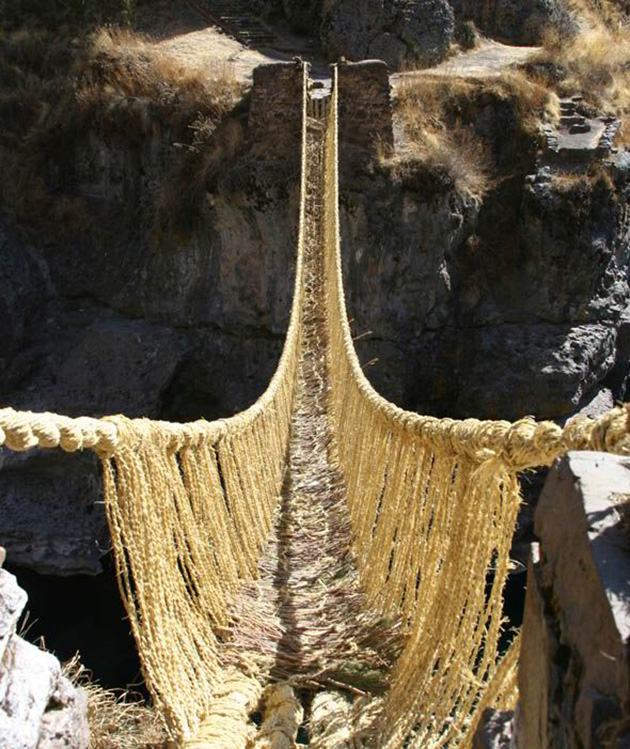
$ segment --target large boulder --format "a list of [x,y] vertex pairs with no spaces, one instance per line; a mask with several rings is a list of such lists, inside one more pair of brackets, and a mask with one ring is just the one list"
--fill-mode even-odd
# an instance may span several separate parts
[[93,454],[66,454],[59,451],[41,451],[13,454],[8,451],[0,451],[0,540],[8,550],[12,562],[43,574],[97,574],[101,572],[101,558],[110,548],[104,508],[100,465]]
[[573,325],[534,324],[530,325],[506,325],[427,332],[412,344],[412,356],[419,364],[409,384],[408,395],[419,412],[442,412],[451,416],[502,419],[517,419],[526,414],[532,414],[539,418],[554,418],[575,408],[586,394],[613,369],[616,351],[616,332],[614,327],[601,324]]
[[452,8],[446,0],[337,0],[328,7],[323,16],[321,34],[322,46],[331,59],[343,56],[354,61],[369,57],[383,59],[391,68],[398,68],[405,63],[427,66],[435,65],[444,59],[448,51],[454,32],[454,16]]
[[454,32],[454,16],[451,6],[444,0],[397,0],[394,4],[395,16],[392,28],[407,46],[407,59],[411,62],[427,67],[436,65],[446,57]]
[[534,45],[542,43],[545,34],[554,28],[563,35],[570,36],[576,33],[579,29],[578,23],[563,0],[510,0],[461,0],[454,3],[465,18],[472,20],[488,35],[513,44]]
[[0,744],[13,749],[85,749],[89,744],[89,729],[87,715],[87,697],[84,691],[74,686],[62,673],[59,661],[51,654],[41,650],[16,634],[17,625],[27,600],[26,593],[18,587],[16,578],[5,570],[0,569]]
[[561,746],[570,747],[628,746],[629,660],[630,616],[627,608],[630,595],[630,556],[628,552],[628,498],[630,494],[630,473],[626,457],[594,452],[572,452],[557,460],[549,473],[537,510],[535,527],[539,543],[533,545],[527,580],[527,593],[518,672],[519,702],[516,712],[516,746],[529,749]]
[[324,15],[322,29],[322,43],[328,56],[333,59],[342,56],[354,61],[367,58],[370,41],[383,32],[385,10],[383,0],[336,0]]

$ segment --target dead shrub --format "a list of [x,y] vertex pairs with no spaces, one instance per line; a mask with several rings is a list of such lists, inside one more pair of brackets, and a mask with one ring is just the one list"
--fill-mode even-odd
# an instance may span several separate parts
[[63,666],[63,673],[74,685],[80,687],[87,693],[88,703],[88,719],[90,730],[90,749],[137,749],[141,747],[155,749],[166,749],[171,746],[163,720],[156,710],[146,705],[139,695],[125,690],[117,690],[105,689],[93,681],[91,673],[83,667],[77,655]]
[[600,23],[598,27],[585,30],[573,39],[567,40],[552,34],[547,35],[538,61],[560,65],[565,71],[565,77],[558,85],[558,90],[561,95],[581,94],[586,102],[609,114],[625,113],[630,111],[630,29],[626,28],[610,29]]
[[106,148],[144,147],[153,138],[167,147],[162,150],[168,155],[162,183],[155,186],[154,211],[164,226],[184,223],[173,214],[192,217],[200,206],[206,184],[213,181],[238,150],[243,139],[240,105],[246,91],[227,64],[192,70],[144,37],[128,29],[100,28],[84,39],[56,38],[45,30],[0,33],[0,117],[4,122],[0,137],[0,166],[5,177],[0,188],[5,213],[24,227],[46,231],[61,240],[101,235],[95,228],[98,219],[90,200],[72,192],[72,165],[87,136],[102,140]]
[[502,106],[511,112],[515,127],[526,141],[534,138],[541,120],[552,120],[558,116],[557,98],[544,87],[532,82],[520,73],[508,73],[501,77],[484,81],[443,76],[408,76],[401,79],[396,94],[396,117],[404,136],[396,158],[398,169],[408,170],[410,161],[421,162],[427,168],[433,168],[443,176],[449,174],[453,184],[460,190],[479,196],[488,190],[497,174],[497,167],[491,156],[494,144],[483,138],[475,126],[479,111],[490,105]]
[[630,2],[626,0],[570,0],[568,4],[571,12],[576,16],[583,19],[584,28],[597,29],[603,28],[614,31],[618,30],[630,22]]
[[74,115],[83,123],[98,124],[112,132],[119,132],[129,138],[131,128],[143,135],[156,121],[170,125],[178,134],[185,135],[185,129],[200,116],[217,121],[231,110],[244,94],[243,85],[237,81],[231,68],[226,65],[193,69],[187,67],[142,36],[127,29],[103,28],[95,32],[74,64],[73,71],[76,81],[73,94],[76,103]]
[[464,20],[458,19],[455,25],[454,38],[461,51],[468,51],[474,49],[480,45],[480,37],[477,28],[472,20]]

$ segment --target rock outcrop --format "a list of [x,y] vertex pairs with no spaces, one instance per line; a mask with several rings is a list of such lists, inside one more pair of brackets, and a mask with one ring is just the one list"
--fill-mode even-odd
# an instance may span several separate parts
[[630,537],[629,533],[630,465],[624,456],[592,452],[574,452],[559,459],[549,472],[536,513],[536,531],[539,541],[533,544],[527,576],[527,589],[518,674],[519,699],[515,711],[486,709],[475,736],[474,749],[545,749],[549,747],[588,747],[626,746],[630,738],[630,678],[628,645],[630,640]]
[[343,56],[352,62],[371,58],[383,60],[394,70],[408,64],[423,67],[435,66],[447,56],[455,28],[453,9],[447,0],[265,0],[260,1],[264,4],[260,11],[267,15],[283,15],[293,31],[319,41],[324,52],[332,62]]
[[74,686],[62,673],[59,661],[51,654],[41,650],[16,634],[16,627],[27,600],[27,595],[18,585],[15,577],[5,570],[0,568],[0,745],[15,749],[85,749],[89,743],[89,729],[87,717],[87,697],[84,691]]
[[536,515],[536,531],[540,541],[533,546],[527,577],[527,591],[518,676],[519,698],[515,712],[487,710],[475,738],[475,747],[533,749],[559,746],[576,747],[626,746],[630,738],[630,681],[628,644],[630,637],[630,541],[628,521],[630,494],[630,468],[626,457],[592,452],[580,452],[561,457],[549,472]]
[[452,9],[446,0],[337,0],[326,5],[323,13],[320,33],[323,48],[331,59],[344,56],[352,60],[359,60],[370,57],[383,60],[395,70],[406,62],[426,67],[438,64],[446,57],[454,32],[454,17]]
[[505,42],[522,45],[535,45],[543,43],[545,33],[555,29],[564,36],[571,36],[579,31],[579,24],[563,0],[493,0],[489,3],[485,0],[454,0],[453,5],[463,18],[471,20],[487,35]]
[[367,372],[377,387],[391,398],[421,412],[463,417],[516,418],[529,413],[541,418],[557,418],[574,410],[609,375],[615,382],[614,398],[624,398],[628,352],[624,342],[617,340],[630,299],[627,273],[630,254],[630,169],[621,153],[609,161],[600,175],[578,174],[567,179],[541,168],[519,184],[514,181],[489,192],[482,201],[455,195],[449,187],[415,190],[411,184],[394,193],[377,180],[364,184],[360,192],[347,186],[343,193],[342,223],[349,307],[357,334],[372,330],[372,336],[357,342],[362,361],[379,360]]

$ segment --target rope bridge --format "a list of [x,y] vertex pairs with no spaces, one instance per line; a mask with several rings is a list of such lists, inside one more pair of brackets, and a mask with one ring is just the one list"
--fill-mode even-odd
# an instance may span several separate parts
[[174,738],[187,747],[292,747],[307,706],[310,745],[322,747],[357,746],[395,747],[469,744],[484,706],[510,706],[516,699],[517,636],[502,659],[498,655],[503,623],[502,592],[510,568],[509,551],[520,500],[518,473],[547,464],[571,448],[630,453],[627,411],[618,407],[596,420],[574,419],[563,429],[551,423],[437,419],[403,411],[379,396],[364,376],[354,350],[344,300],[339,236],[336,69],[329,98],[310,99],[306,67],[304,73],[301,194],[295,287],[290,322],[280,362],[267,390],[251,408],[227,420],[178,424],[117,416],[100,419],[0,410],[0,445],[19,451],[38,447],[96,451],[103,463],[106,506],[120,586],[149,689]]

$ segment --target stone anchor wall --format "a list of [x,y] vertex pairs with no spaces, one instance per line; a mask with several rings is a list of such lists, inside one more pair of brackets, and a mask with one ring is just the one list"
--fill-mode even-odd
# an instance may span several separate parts
[[368,60],[356,63],[341,62],[338,69],[339,111],[339,146],[341,159],[367,159],[377,154],[380,148],[393,149],[393,130],[392,107],[390,92],[389,72],[386,64],[379,60]]
[[[384,62],[377,60],[354,63],[341,62],[338,66],[340,159],[345,160],[360,161],[371,158],[382,148],[393,148],[393,121],[388,68]],[[287,155],[292,150],[286,145],[293,140],[298,141],[301,133],[302,99],[302,71],[301,62],[263,64],[254,70],[248,123],[249,137],[252,143],[265,143],[265,152],[274,155]]]
[[264,143],[266,154],[285,156],[292,153],[291,140],[299,141],[301,134],[303,74],[301,61],[287,63],[271,63],[258,66],[254,71],[248,122],[249,138],[252,143]]

